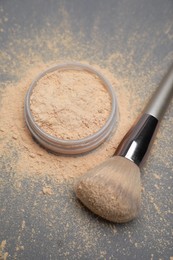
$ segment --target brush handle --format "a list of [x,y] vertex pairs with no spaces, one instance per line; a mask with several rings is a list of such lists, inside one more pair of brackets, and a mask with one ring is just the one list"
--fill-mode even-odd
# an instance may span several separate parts
[[156,131],[157,126],[159,121],[163,115],[173,95],[173,65],[162,81],[159,87],[152,97],[145,109],[144,112],[137,122],[128,132],[124,137],[117,149],[114,155],[122,156],[132,161],[139,166],[142,162],[152,142],[153,137]]
[[173,95],[173,64],[161,82],[160,85],[156,91],[153,95],[145,109],[145,113],[153,116],[159,120],[160,120],[165,112],[168,105]]

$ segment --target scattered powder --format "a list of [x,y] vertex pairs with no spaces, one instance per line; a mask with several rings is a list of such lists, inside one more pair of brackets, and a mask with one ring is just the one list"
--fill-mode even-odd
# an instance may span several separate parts
[[8,252],[5,252],[6,242],[6,240],[3,240],[0,245],[0,260],[6,260],[8,256]]
[[105,124],[111,109],[110,96],[100,79],[95,75],[85,71],[71,70],[63,70],[61,71],[57,71],[48,74],[39,80],[31,96],[31,110],[36,123],[46,132],[61,139],[79,139],[91,135],[96,132]]
[[25,247],[23,246],[22,235],[25,231],[26,225],[25,220],[22,220],[20,224],[19,229],[18,235],[15,240],[15,248],[14,259],[17,259],[17,256],[18,252],[23,251],[24,251]]
[[[52,65],[53,64],[46,64],[42,62],[32,69],[26,71],[26,76],[17,83],[17,85],[9,84],[2,90],[0,130],[1,134],[1,154],[6,158],[10,158],[10,169],[18,173],[18,177],[29,175],[34,176],[42,175],[53,176],[56,180],[60,181],[64,179],[71,179],[85,173],[88,169],[92,168],[113,154],[120,140],[132,124],[136,110],[140,103],[139,99],[136,98],[135,103],[133,100],[133,107],[130,107],[132,103],[130,97],[131,93],[129,93],[125,86],[123,79],[116,79],[110,72],[95,65],[91,65],[95,68],[105,75],[105,76],[111,83],[116,92],[119,106],[119,122],[116,130],[106,142],[98,148],[92,152],[81,156],[65,156],[61,155],[57,156],[48,152],[37,144],[33,139],[25,124],[23,112],[24,106],[24,99],[27,91],[32,81],[37,75],[39,73]],[[94,111],[97,111],[98,123],[99,121],[99,110],[105,110],[100,116],[102,122],[107,115],[110,107],[109,97],[103,88],[102,89],[98,80],[90,76],[90,81],[92,82],[92,86],[83,89],[81,94],[85,100],[90,101],[88,97],[95,95],[98,88],[100,89],[97,101],[98,102],[94,102],[95,96],[92,99],[93,107]],[[88,120],[93,119],[90,105],[87,103],[87,108],[91,112],[75,110],[77,105],[71,105],[74,110],[74,117],[78,111],[81,114],[84,120]],[[94,131],[101,124],[93,124],[89,130],[81,125],[80,132],[78,129],[77,133],[83,133],[83,137],[87,133]],[[73,138],[75,135],[74,126],[76,122],[76,116],[72,121],[72,126],[67,124],[69,118],[67,112],[65,117],[62,112],[61,119],[63,115],[65,126],[73,128]],[[84,73],[81,82],[81,89],[83,80],[86,84],[87,77]],[[60,89],[61,95],[65,95],[64,89]],[[36,95],[32,104],[40,98]],[[65,135],[67,138],[69,130],[66,130]],[[62,98],[58,106],[63,105]],[[85,101],[82,105],[84,110]],[[98,83],[93,87],[95,81]],[[54,98],[54,103],[58,99]],[[51,77],[48,82],[51,83]],[[92,88],[94,88],[93,92],[94,94],[92,94]],[[106,102],[103,101],[105,97]],[[8,169],[8,164],[6,166]]]
[[49,186],[45,186],[44,188],[43,186],[42,193],[45,195],[52,195],[53,193],[52,188]]
[[160,180],[162,178],[157,174],[155,173],[153,174],[155,178],[156,179]]

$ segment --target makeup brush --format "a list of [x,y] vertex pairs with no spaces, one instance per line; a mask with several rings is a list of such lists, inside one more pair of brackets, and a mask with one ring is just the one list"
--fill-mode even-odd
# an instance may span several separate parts
[[131,221],[132,219],[136,218],[139,213],[141,200],[141,191],[140,170],[139,168],[150,145],[157,127],[173,95],[173,65],[152,97],[141,116],[124,137],[117,149],[113,157],[104,162],[100,165],[91,170],[79,179],[75,187],[76,196],[78,197],[83,204],[96,214],[110,221],[120,223]]

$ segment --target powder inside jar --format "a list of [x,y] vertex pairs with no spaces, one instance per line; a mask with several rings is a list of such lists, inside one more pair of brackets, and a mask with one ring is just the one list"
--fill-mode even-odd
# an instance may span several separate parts
[[106,88],[97,76],[86,71],[70,70],[68,69],[49,73],[39,80],[35,88],[34,89],[30,99],[30,108],[35,121],[39,127],[47,133],[58,138],[72,140],[84,138],[97,132],[105,123],[111,111],[111,100]]

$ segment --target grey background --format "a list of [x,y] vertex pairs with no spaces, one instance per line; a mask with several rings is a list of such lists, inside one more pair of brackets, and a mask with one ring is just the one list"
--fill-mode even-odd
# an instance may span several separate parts
[[[172,201],[173,197],[172,178],[173,163],[172,158],[172,125],[170,125],[173,113],[171,105],[162,122],[160,130],[162,137],[155,145],[142,172],[142,182],[145,190],[143,194],[141,214],[138,219],[128,224],[120,225],[109,223],[99,218],[88,211],[76,200],[73,190],[73,183],[67,182],[56,184],[49,177],[36,179],[23,178],[20,189],[15,188],[15,173],[9,170],[10,160],[5,157],[1,158],[1,165],[0,206],[1,210],[0,225],[0,242],[5,239],[7,243],[5,249],[9,254],[9,259],[113,259],[168,259],[173,256],[172,239]],[[29,47],[34,53],[39,53],[43,60],[48,61],[59,59],[77,59],[78,49],[79,44],[86,47],[86,51],[82,58],[87,61],[96,63],[106,68],[109,55],[119,51],[126,60],[118,59],[112,63],[112,71],[125,78],[130,74],[133,78],[139,79],[142,74],[148,74],[154,70],[153,74],[149,75],[148,82],[141,82],[141,87],[132,86],[138,95],[143,95],[144,102],[159,82],[173,59],[173,0],[109,0],[105,1],[79,0],[63,1],[47,0],[22,0],[0,0],[0,6],[4,9],[0,14],[0,18],[8,17],[7,21],[1,23],[3,31],[0,35],[0,43],[1,53],[7,52],[11,60],[3,60],[2,55],[0,63],[5,67],[1,72],[1,85],[8,80],[16,82],[25,74],[25,70],[20,69],[20,61],[17,56],[22,52],[29,55]],[[54,29],[56,29],[64,18],[64,14],[60,9],[64,9],[70,23],[70,29],[76,41],[76,50],[64,47],[57,42],[57,47],[62,51],[58,55],[47,48],[43,41],[41,46],[32,40],[31,44],[21,45],[19,39],[32,39],[43,30],[47,33],[47,38],[52,37]],[[40,192],[44,184],[52,186],[54,193],[50,196],[44,196]],[[148,195],[154,196],[154,202],[158,202],[160,211],[159,215]],[[13,36],[19,41],[14,41],[15,54],[9,47],[9,42],[13,40]],[[19,64],[19,74],[14,77],[11,72]],[[161,176],[160,180],[154,179],[154,172]],[[163,161],[158,160],[158,154],[163,155]],[[135,35],[134,39],[131,44],[128,39]],[[144,63],[143,59],[146,53],[149,55]],[[26,64],[26,68],[32,66],[32,56],[30,64]],[[155,189],[156,182],[161,189]],[[97,27],[93,36],[93,26]],[[66,33],[66,28],[62,29],[62,34]],[[79,38],[79,31],[83,33]],[[164,149],[168,151],[165,156]],[[25,221],[25,226],[20,225]],[[133,49],[133,55],[129,55]]]

